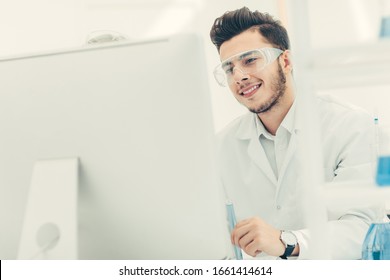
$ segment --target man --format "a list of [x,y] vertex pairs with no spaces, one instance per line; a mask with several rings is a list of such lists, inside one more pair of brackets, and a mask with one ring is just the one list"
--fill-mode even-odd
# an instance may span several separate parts
[[[247,107],[250,112],[229,124],[219,135],[218,157],[221,179],[228,197],[234,203],[239,222],[232,232],[232,242],[243,250],[247,254],[254,257],[263,252],[271,256],[308,258],[309,252],[310,231],[305,224],[302,203],[303,188],[300,180],[303,170],[299,170],[299,160],[297,149],[301,127],[300,122],[295,113],[296,104],[292,72],[292,63],[288,36],[284,27],[270,16],[244,7],[236,11],[228,12],[216,19],[210,33],[211,39],[219,51],[221,63],[213,72],[218,83],[223,86],[228,86],[238,102]],[[371,175],[370,152],[372,129],[372,122],[368,114],[329,98],[319,98],[316,111],[319,113],[321,137],[324,157],[323,167],[326,181],[365,178]],[[337,259],[361,259],[361,246],[369,226],[376,214],[372,208],[363,210],[353,210],[333,218],[327,224],[329,235],[331,257]]]

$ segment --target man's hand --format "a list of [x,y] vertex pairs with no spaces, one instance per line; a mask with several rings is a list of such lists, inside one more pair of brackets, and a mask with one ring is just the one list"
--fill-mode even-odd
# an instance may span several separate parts
[[254,257],[260,253],[263,252],[269,255],[276,256],[282,256],[285,250],[285,247],[280,238],[281,231],[273,227],[258,217],[254,217],[249,219],[240,221],[236,226],[232,232],[231,239],[232,243],[238,246],[247,254]]

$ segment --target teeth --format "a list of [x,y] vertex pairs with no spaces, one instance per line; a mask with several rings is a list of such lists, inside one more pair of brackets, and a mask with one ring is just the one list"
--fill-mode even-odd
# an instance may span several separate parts
[[243,91],[243,93],[244,95],[249,93],[253,91],[254,90],[260,86],[258,85],[256,85],[254,86],[249,89],[245,91]]

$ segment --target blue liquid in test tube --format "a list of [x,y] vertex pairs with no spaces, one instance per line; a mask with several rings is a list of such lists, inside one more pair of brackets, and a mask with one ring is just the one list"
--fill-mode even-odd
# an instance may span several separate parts
[[[231,201],[227,201],[226,204],[227,213],[229,225],[230,234],[231,233],[236,225],[236,218],[234,210],[233,204]],[[235,258],[238,260],[242,260],[243,258],[241,250],[238,246],[234,245],[233,244],[234,248]]]

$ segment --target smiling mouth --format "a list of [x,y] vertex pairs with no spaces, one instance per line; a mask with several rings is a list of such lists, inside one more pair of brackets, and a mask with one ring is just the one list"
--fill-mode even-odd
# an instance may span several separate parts
[[245,89],[245,90],[240,91],[240,95],[242,96],[249,97],[255,93],[261,86],[263,84],[259,83],[261,84],[257,84]]

